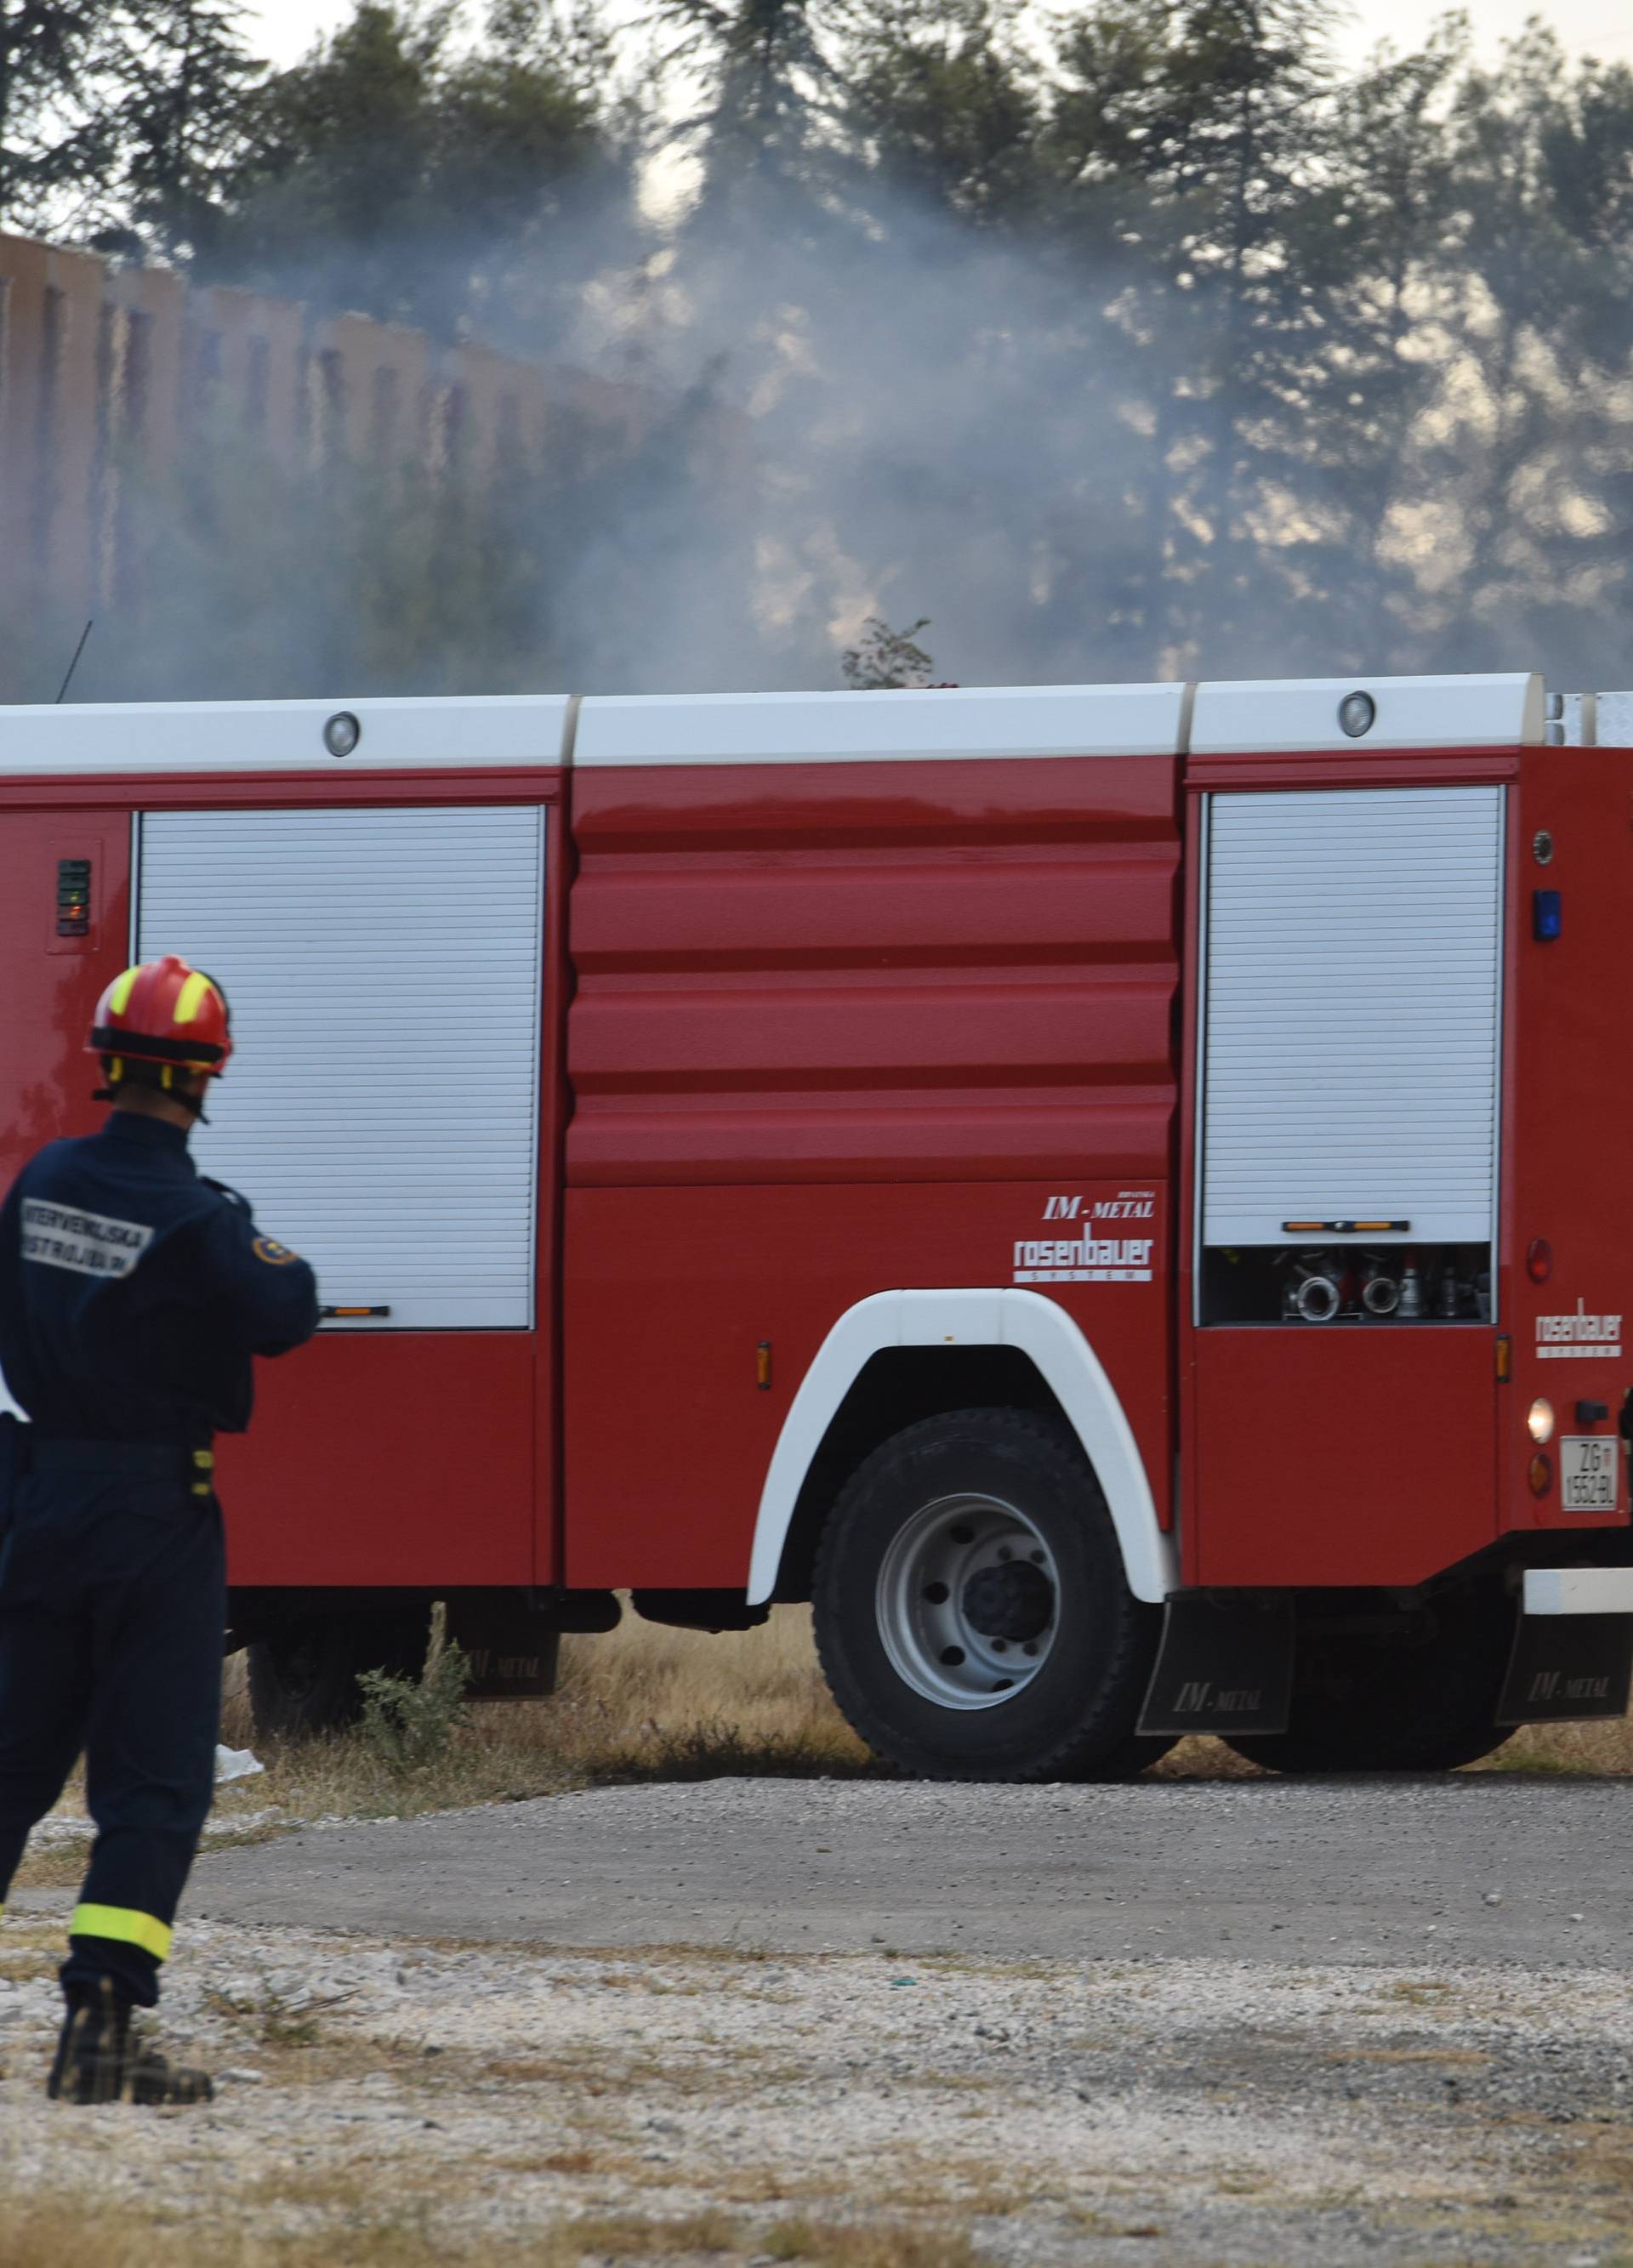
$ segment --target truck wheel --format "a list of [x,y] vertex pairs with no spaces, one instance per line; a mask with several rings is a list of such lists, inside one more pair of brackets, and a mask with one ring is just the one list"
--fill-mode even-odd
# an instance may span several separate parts
[[288,1624],[247,1649],[249,1694],[255,1734],[261,1739],[297,1738],[343,1729],[359,1715],[363,1700],[356,1682],[359,1671],[382,1667],[395,1675],[416,1675],[424,1662],[430,1609],[424,1616],[325,1616]]
[[1281,1771],[1438,1771],[1456,1768],[1489,1754],[1507,1739],[1512,1728],[1495,1723],[1512,1634],[1512,1607],[1495,1588],[1470,1587],[1431,1602],[1425,1624],[1408,1641],[1322,1632],[1319,1622],[1300,1642],[1300,1654],[1287,1734],[1238,1738],[1230,1744],[1252,1761]]
[[832,1694],[860,1736],[882,1757],[915,1778],[1016,1782],[1130,1776],[1163,1752],[1168,1742],[1134,1740],[1134,1727],[1160,1632],[1160,1614],[1131,1596],[1105,1500],[1075,1440],[1061,1425],[1019,1410],[995,1408],[954,1412],[914,1424],[872,1453],[846,1485],[820,1540],[813,1582],[816,1640]]

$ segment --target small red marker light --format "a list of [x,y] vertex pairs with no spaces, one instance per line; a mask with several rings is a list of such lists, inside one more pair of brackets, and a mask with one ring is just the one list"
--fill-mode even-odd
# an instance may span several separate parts
[[1548,1281],[1552,1273],[1553,1259],[1551,1246],[1545,1239],[1537,1238],[1532,1241],[1526,1248],[1526,1262],[1527,1274],[1533,1282],[1540,1285]]
[[1531,1458],[1528,1468],[1528,1481],[1533,1495],[1541,1498],[1547,1495],[1551,1489],[1553,1479],[1553,1468],[1551,1461],[1547,1455],[1539,1453]]

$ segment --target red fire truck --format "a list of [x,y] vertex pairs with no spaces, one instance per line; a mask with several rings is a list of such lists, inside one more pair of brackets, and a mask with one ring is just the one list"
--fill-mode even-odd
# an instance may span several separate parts
[[1193,1729],[1289,1768],[1445,1767],[1488,1750],[1515,1721],[1621,1712],[1633,1656],[1622,1322],[1633,1302],[1620,1023],[1633,990],[1633,697],[1548,701],[1537,675],[691,697],[374,701],[0,710],[0,1186],[42,1139],[96,1123],[82,1042],[99,990],[130,959],[174,950],[222,979],[239,1046],[197,1155],[316,1265],[329,1319],[314,1345],[263,1372],[253,1445],[224,1444],[234,1621],[266,1723],[322,1723],[344,1708],[358,1668],[408,1658],[440,1597],[490,1692],[546,1682],[557,1632],[610,1627],[620,1611],[723,1631],[808,1600],[837,1698],[879,1754],[917,1774],[1020,1779],[1126,1774]]

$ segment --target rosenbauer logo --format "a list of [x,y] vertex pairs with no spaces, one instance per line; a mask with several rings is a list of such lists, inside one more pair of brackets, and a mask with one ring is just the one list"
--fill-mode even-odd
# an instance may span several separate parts
[[1097,1234],[1097,1224],[1151,1219],[1155,1208],[1155,1194],[1148,1190],[1119,1191],[1115,1197],[1090,1201],[1075,1195],[1050,1197],[1044,1211],[1045,1222],[1083,1222],[1079,1233],[1073,1236],[1019,1240],[1014,1244],[1012,1280],[1018,1284],[1060,1281],[1085,1282],[1150,1282],[1155,1238]]
[[1579,1300],[1574,1314],[1539,1316],[1536,1320],[1536,1353],[1539,1359],[1602,1357],[1621,1358],[1622,1314],[1589,1314]]

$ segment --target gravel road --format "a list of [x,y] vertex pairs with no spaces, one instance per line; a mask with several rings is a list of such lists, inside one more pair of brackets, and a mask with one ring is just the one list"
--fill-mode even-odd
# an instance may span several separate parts
[[202,1860],[188,1899],[193,1911],[217,1919],[600,1947],[684,1942],[803,1952],[897,1948],[1013,1958],[1226,1952],[1237,1959],[1400,1961],[1431,1951],[1453,1958],[1627,1967],[1633,1954],[1633,1781],[1526,1781],[1486,1775],[1415,1781],[1148,1783],[1111,1787],[974,1787],[861,1782],[740,1780],[610,1789],[395,1823],[303,1834]]
[[[53,2011],[48,1964],[67,1893],[25,1892],[0,1933],[0,2196],[161,2200],[166,2216],[347,2248],[377,2236],[393,2262],[521,2258],[632,2264],[660,2249],[699,2268],[794,2258],[934,2268],[976,2258],[997,2268],[1633,2268],[1633,2024],[1626,1880],[1633,1786],[1477,1779],[1408,1783],[1252,1783],[1017,1790],[759,1781],[613,1790],[399,1823],[336,1827],[201,1860],[165,2007],[166,2034],[229,2074],[207,2113],[53,2112],[37,2091]],[[872,2233],[865,2253],[820,2235],[834,2227]]]

